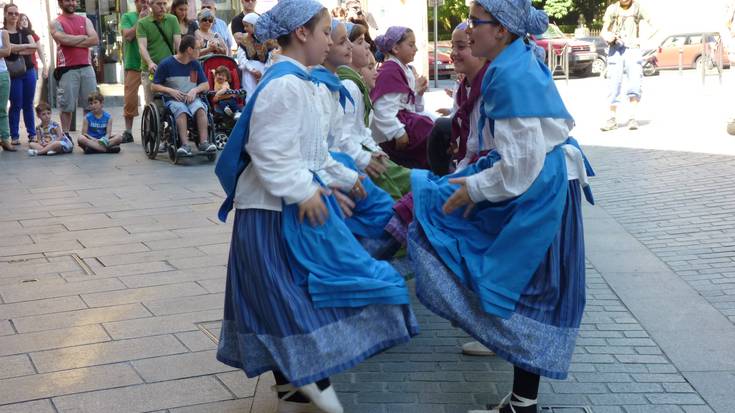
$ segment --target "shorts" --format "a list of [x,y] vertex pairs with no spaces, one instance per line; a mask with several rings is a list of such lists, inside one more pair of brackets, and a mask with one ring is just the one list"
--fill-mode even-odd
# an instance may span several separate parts
[[196,112],[200,109],[204,110],[205,114],[207,112],[207,108],[201,99],[195,99],[192,103],[188,104],[179,101],[173,100],[168,100],[165,104],[169,111],[173,114],[175,119],[179,117],[182,114],[186,114],[190,117],[193,117]]
[[138,92],[141,85],[141,75],[139,71],[131,70],[125,70],[124,87],[124,102],[123,117],[134,117],[139,115],[138,109],[139,105]]
[[97,86],[95,72],[91,66],[84,67],[67,71],[62,75],[58,83],[57,94],[57,106],[60,111],[69,113],[75,111],[78,106],[83,108],[87,108],[87,99],[90,94],[97,90]]

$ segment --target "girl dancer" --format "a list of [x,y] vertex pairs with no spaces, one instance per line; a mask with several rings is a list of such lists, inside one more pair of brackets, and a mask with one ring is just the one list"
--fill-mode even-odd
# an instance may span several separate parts
[[227,196],[218,216],[224,220],[231,209],[236,208],[228,270],[224,316],[217,358],[226,364],[243,369],[250,378],[271,370],[277,380],[278,412],[343,412],[328,378],[391,346],[408,341],[417,331],[416,321],[408,305],[408,296],[403,278],[387,263],[373,260],[360,246],[339,216],[339,207],[323,183],[344,191],[357,199],[365,195],[356,172],[344,167],[329,156],[319,113],[318,85],[326,82],[331,91],[339,91],[340,85],[309,71],[306,67],[323,63],[330,46],[330,20],[326,9],[316,0],[282,0],[260,18],[255,28],[258,40],[277,39],[283,51],[278,63],[268,69],[245,108],[218,161],[216,172]]
[[[568,134],[574,123],[560,97],[547,67],[536,58],[532,45],[525,44],[526,33],[543,34],[549,22],[545,13],[532,8],[529,0],[475,0],[471,5],[468,31],[473,55],[489,59],[491,63],[482,83],[482,124],[489,121],[496,148],[476,163],[456,174],[435,179],[426,171],[413,171],[412,182],[415,204],[415,221],[409,233],[409,250],[417,271],[417,296],[429,309],[453,322],[515,367],[513,389],[491,413],[537,413],[537,397],[540,375],[556,379],[566,378],[585,302],[585,273],[581,202],[581,187],[586,185],[591,169],[587,170],[582,153]],[[591,194],[586,187],[585,194],[591,202]]]

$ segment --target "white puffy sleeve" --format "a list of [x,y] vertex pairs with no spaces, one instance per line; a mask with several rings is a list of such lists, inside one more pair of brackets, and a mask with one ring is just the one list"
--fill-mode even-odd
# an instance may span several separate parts
[[307,101],[307,97],[303,96],[297,85],[293,83],[290,75],[272,81],[260,95],[254,107],[250,123],[250,136],[246,148],[252,160],[252,167],[265,189],[274,196],[283,198],[287,204],[299,203],[308,199],[317,191],[318,185],[313,182],[313,176],[302,160],[300,145],[301,135],[305,132],[294,127],[293,119],[300,116],[300,105],[293,105],[292,102]]
[[[341,139],[337,139],[338,145],[338,150],[347,154],[355,160],[358,168],[363,169],[369,164],[371,158],[371,154],[362,148],[362,142],[368,138],[372,140],[370,130],[364,125],[364,109],[362,93],[354,82],[345,79],[342,83],[349,92],[354,104],[347,101],[343,116],[336,120],[336,133],[341,133]],[[337,102],[337,107],[341,113],[342,109]]]
[[381,143],[401,137],[405,132],[404,125],[398,120],[397,115],[401,108],[401,100],[404,94],[398,93],[389,93],[382,96],[373,102],[374,114],[371,124],[371,128],[374,138],[377,143]]
[[489,168],[467,178],[467,186],[471,199],[475,202],[480,202],[486,200],[493,202],[499,202],[519,196],[527,190],[538,176],[544,164],[547,148],[541,118],[513,118],[495,121],[495,146],[502,159]]

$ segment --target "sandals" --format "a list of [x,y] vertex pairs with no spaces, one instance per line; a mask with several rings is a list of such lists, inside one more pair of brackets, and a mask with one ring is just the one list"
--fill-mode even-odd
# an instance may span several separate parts
[[528,399],[517,395],[511,392],[505,397],[501,401],[498,406],[490,410],[471,410],[467,413],[500,413],[501,408],[506,407],[504,406],[509,405],[512,413],[517,413],[514,407],[531,407],[537,405],[537,399]]

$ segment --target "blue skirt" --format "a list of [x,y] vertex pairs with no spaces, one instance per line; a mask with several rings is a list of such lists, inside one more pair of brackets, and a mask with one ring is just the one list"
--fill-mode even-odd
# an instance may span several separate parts
[[561,226],[542,262],[523,291],[514,311],[509,318],[505,319],[486,313],[483,309],[476,293],[463,285],[458,278],[447,267],[436,253],[417,222],[412,223],[409,232],[409,253],[415,267],[417,296],[422,303],[433,312],[450,321],[510,363],[527,371],[555,379],[566,379],[585,304],[585,271],[584,238],[581,205],[581,189],[577,179],[568,182],[568,189]]
[[302,386],[348,369],[379,352],[405,342],[418,333],[418,325],[409,305],[370,305],[359,308],[314,308],[306,286],[298,286],[288,263],[292,258],[282,234],[282,212],[250,209],[244,210],[237,209],[235,217],[228,267],[224,314],[217,356],[218,361],[243,370],[249,378],[274,370],[280,371],[295,386]]

